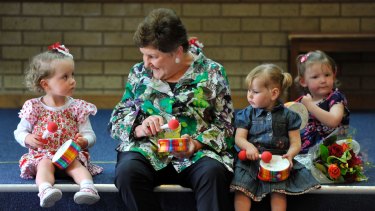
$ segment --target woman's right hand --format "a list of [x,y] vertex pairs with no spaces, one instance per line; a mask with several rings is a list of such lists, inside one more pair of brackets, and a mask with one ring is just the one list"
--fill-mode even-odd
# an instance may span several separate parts
[[43,148],[44,144],[41,140],[42,139],[41,137],[34,134],[28,134],[25,139],[25,145],[30,147],[33,148],[37,149],[38,148]]
[[159,128],[163,125],[163,121],[164,121],[162,117],[158,115],[154,115],[147,117],[142,123],[142,124],[137,126],[135,129],[135,137],[137,138],[144,137],[148,136],[155,135],[162,130]]

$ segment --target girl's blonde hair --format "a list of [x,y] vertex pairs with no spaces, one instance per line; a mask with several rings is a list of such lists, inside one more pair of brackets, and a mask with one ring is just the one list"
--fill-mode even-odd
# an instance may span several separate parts
[[25,82],[26,87],[31,91],[33,91],[39,93],[44,93],[44,91],[40,83],[41,80],[44,79],[52,77],[55,71],[54,67],[52,64],[53,61],[58,60],[69,59],[73,60],[72,57],[63,54],[56,51],[47,51],[37,55],[32,58],[26,71]]
[[[311,51],[305,54],[301,54],[296,58],[296,62],[298,71],[298,74],[294,81],[296,86],[302,90],[303,90],[303,86],[302,88],[299,82],[300,82],[301,77],[303,77],[305,73],[307,68],[312,65],[318,63],[320,63],[324,65],[328,65],[332,70],[334,75],[336,75],[337,71],[337,66],[335,62],[332,58],[322,51],[318,50],[314,50],[316,51]],[[339,82],[336,78],[335,83],[335,87],[339,87]]]
[[271,88],[277,88],[280,90],[280,94],[279,99],[284,101],[285,100],[287,96],[287,92],[288,88],[292,85],[293,82],[292,77],[289,73],[285,72],[278,66],[274,64],[263,64],[254,68],[247,76],[245,80],[247,85],[248,85],[248,88],[251,87],[252,83],[255,78],[261,77],[265,79],[265,87],[270,89]]

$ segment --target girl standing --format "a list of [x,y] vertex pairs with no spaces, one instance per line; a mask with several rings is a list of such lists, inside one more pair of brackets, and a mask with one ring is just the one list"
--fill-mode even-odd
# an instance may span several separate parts
[[[89,162],[89,155],[87,149],[93,146],[96,140],[96,136],[90,124],[89,115],[95,115],[97,111],[96,107],[92,104],[78,99],[73,99],[72,96],[76,86],[76,82],[74,78],[74,64],[73,57],[65,46],[57,43],[49,47],[48,51],[42,53],[35,56],[30,63],[26,76],[26,85],[30,90],[45,94],[44,96],[28,100],[24,104],[19,114],[21,120],[14,132],[15,138],[20,145],[29,148],[29,152],[23,155],[19,162],[21,172],[20,177],[26,179],[31,179],[35,177],[39,191],[40,203],[40,207],[51,207],[63,196],[60,190],[53,187],[55,180],[54,174],[56,169],[52,162],[52,158],[61,145],[65,142],[70,139],[74,140],[83,150],[79,152],[78,157],[65,170],[66,174],[72,177],[75,182],[80,185],[80,189],[74,196],[74,201],[79,204],[92,204],[98,201],[100,198],[94,186],[92,176],[101,173],[103,169]],[[43,134],[46,129],[47,122],[55,122],[58,126],[59,130],[55,133],[49,133]]]

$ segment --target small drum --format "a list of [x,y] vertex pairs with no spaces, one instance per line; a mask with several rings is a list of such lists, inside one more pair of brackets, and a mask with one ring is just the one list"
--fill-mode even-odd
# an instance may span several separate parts
[[272,159],[269,163],[266,163],[261,160],[260,161],[260,165],[259,169],[258,178],[263,181],[272,182],[277,182],[282,181],[287,179],[289,175],[289,167],[290,165],[288,159],[284,159],[279,155],[274,155],[273,154]]
[[300,130],[304,128],[307,124],[308,120],[308,111],[305,106],[301,103],[297,102],[288,102],[284,104],[284,106],[293,111],[297,113],[300,117],[302,122],[301,123]]
[[158,152],[182,152],[187,151],[187,138],[168,138],[166,139],[159,139],[158,142]]
[[74,160],[77,156],[79,151],[81,150],[80,146],[70,139],[71,140],[66,141],[57,151],[52,159],[52,163],[56,165],[58,167],[63,170],[67,168]]

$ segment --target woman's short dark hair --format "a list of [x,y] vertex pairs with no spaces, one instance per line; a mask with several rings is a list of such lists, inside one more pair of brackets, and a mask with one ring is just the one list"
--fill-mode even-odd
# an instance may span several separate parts
[[142,47],[152,46],[160,51],[165,53],[172,52],[182,45],[185,53],[188,49],[188,42],[187,33],[185,27],[182,23],[180,19],[174,11],[170,9],[163,8],[159,8],[151,11],[143,21],[139,24],[137,29],[133,37],[133,39],[137,47],[141,48]]

